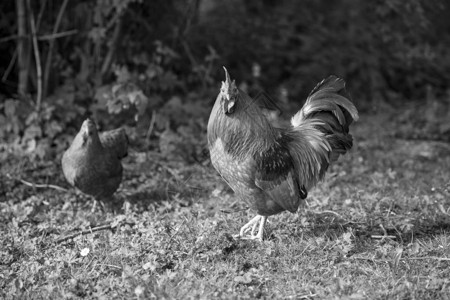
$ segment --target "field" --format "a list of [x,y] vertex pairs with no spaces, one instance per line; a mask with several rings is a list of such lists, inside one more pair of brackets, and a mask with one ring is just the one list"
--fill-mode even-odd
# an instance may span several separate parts
[[[142,153],[132,151],[124,161],[124,180],[112,204],[94,207],[92,199],[75,191],[64,180],[59,165],[53,161],[40,161],[19,157],[5,148],[0,154],[1,173],[0,186],[0,299],[191,299],[256,299],[449,299],[450,289],[450,144],[404,134],[402,123],[394,112],[373,114],[363,113],[353,128],[355,147],[330,169],[325,180],[312,191],[304,206],[294,215],[287,212],[269,218],[265,241],[236,240],[231,237],[255,214],[237,199],[209,163],[199,164],[161,158],[154,152]],[[33,186],[33,184],[53,184],[66,189]]]

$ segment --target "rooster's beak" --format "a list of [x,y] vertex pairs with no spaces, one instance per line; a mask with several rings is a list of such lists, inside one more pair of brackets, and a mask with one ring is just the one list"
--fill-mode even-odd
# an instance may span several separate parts
[[234,111],[235,107],[235,103],[232,99],[231,101],[226,101],[226,105],[227,107],[225,109],[225,113],[228,114],[232,114]]
[[233,101],[224,101],[223,106],[223,107],[225,114],[232,114],[234,112],[235,108],[235,102]]

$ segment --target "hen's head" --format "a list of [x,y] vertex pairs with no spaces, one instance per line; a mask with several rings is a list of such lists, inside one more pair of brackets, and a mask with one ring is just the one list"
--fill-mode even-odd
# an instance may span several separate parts
[[90,141],[98,139],[98,133],[96,125],[92,120],[88,118],[83,123],[80,130],[78,135],[81,136],[82,141],[82,145],[84,145],[89,141]]
[[219,96],[220,96],[221,105],[223,109],[225,114],[228,115],[232,114],[235,110],[238,99],[239,92],[236,85],[235,80],[231,81],[230,76],[227,71],[227,70],[224,66],[225,74],[226,77],[224,82],[222,82],[222,86],[221,87]]

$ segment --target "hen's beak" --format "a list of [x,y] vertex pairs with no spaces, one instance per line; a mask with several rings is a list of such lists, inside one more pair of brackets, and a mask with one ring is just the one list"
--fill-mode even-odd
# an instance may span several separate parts
[[95,129],[95,125],[91,119],[87,119],[83,122],[81,130],[83,132],[83,136],[86,140],[88,136],[92,135],[96,128]]

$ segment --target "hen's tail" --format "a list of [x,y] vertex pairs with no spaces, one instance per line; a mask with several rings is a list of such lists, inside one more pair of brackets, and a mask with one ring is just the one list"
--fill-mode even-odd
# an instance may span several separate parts
[[291,120],[292,130],[291,134],[293,138],[290,144],[290,151],[300,175],[300,180],[304,182],[306,187],[313,185],[322,178],[330,162],[334,161],[341,155],[346,153],[352,146],[352,137],[349,133],[349,127],[352,122],[358,120],[358,112],[345,90],[345,81],[335,76],[331,76],[321,82],[313,89],[301,110],[294,115]]

